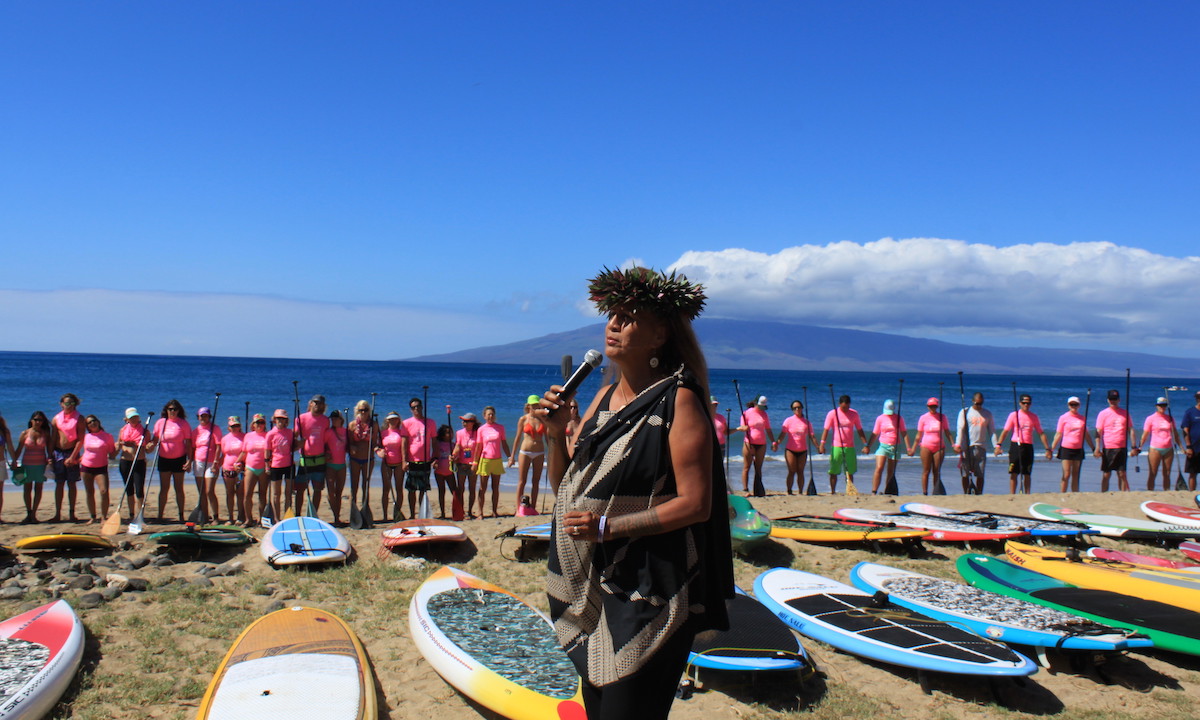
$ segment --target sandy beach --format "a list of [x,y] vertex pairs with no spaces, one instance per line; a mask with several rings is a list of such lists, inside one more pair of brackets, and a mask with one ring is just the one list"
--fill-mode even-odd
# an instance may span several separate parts
[[[543,609],[544,552],[522,563],[514,558],[517,542],[495,537],[511,527],[536,522],[539,518],[502,518],[463,522],[471,540],[418,555],[377,556],[380,529],[344,531],[357,550],[352,563],[320,570],[271,570],[255,546],[167,563],[146,536],[165,527],[152,524],[142,536],[115,536],[124,546],[113,553],[136,562],[157,561],[124,574],[147,579],[150,590],[125,594],[80,612],[89,634],[82,670],[52,718],[191,718],[213,672],[240,629],[272,608],[303,603],[338,613],[358,633],[371,657],[383,718],[494,717],[462,697],[431,669],[408,638],[407,607],[413,590],[441,563],[450,563],[516,592]],[[703,689],[674,704],[672,718],[718,720],[741,718],[959,718],[1059,717],[1064,718],[1191,718],[1200,695],[1200,658],[1159,651],[1133,652],[1106,658],[1101,679],[1059,665],[1054,673],[1043,669],[1021,684],[1001,680],[994,695],[986,682],[944,675],[932,676],[932,695],[923,694],[915,671],[862,661],[805,638],[823,673],[801,685],[795,675],[702,675]],[[928,544],[929,556],[912,560],[900,549],[837,548],[774,540],[734,563],[738,583],[747,590],[761,571],[778,565],[813,571],[846,582],[849,568],[861,560],[874,560],[937,576],[954,578],[953,560],[966,551],[961,545]],[[947,497],[938,500],[949,507],[1025,514],[1031,502],[1041,501],[1140,518],[1139,503],[1150,498],[1191,506],[1192,493],[1122,494]],[[776,495],[754,500],[757,507],[772,518],[799,513],[828,514],[847,505],[887,509],[914,498]],[[6,493],[0,542],[8,545],[25,536],[66,531],[98,532],[98,525],[18,525],[24,511],[18,493]],[[83,590],[54,590],[47,582],[30,587],[22,599],[0,601],[5,617],[46,601],[47,593],[57,592],[77,606]],[[1096,538],[1095,544],[1178,559],[1181,554],[1143,544]],[[51,563],[64,555],[30,552],[4,563]],[[231,575],[203,577],[217,564],[243,563]],[[1003,548],[986,546],[975,551],[999,554]]]

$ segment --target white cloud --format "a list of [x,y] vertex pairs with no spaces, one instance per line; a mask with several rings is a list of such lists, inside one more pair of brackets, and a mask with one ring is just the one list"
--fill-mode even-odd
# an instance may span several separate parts
[[670,267],[707,286],[710,316],[773,319],[952,339],[956,337],[994,338],[998,344],[1013,345],[1029,342],[1101,346],[1154,352],[1200,350],[1200,324],[1192,317],[1190,300],[1200,288],[1200,257],[1170,257],[1106,242],[1082,242],[1061,245],[1042,243],[1001,247],[935,238],[886,239],[865,243],[842,242],[792,247],[770,254],[741,249],[685,253]]
[[0,306],[7,308],[5,350],[319,358],[396,359],[505,342],[538,334],[526,327],[500,321],[484,313],[472,315],[399,305],[362,305],[313,302],[254,295],[148,292],[83,289],[64,291],[34,291],[0,290]]

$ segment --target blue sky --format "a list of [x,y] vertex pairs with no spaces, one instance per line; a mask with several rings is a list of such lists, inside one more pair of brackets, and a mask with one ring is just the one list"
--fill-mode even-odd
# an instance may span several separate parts
[[600,267],[632,261],[682,269],[709,285],[712,315],[855,327],[969,342],[1139,349],[1173,355],[1200,352],[1200,324],[1187,314],[1200,266],[1195,249],[1200,220],[1200,68],[1193,45],[1200,4],[1073,2],[623,3],[46,2],[0,4],[0,234],[5,250],[0,292],[9,330],[8,349],[33,350],[393,358],[513,341],[585,325],[584,281]]

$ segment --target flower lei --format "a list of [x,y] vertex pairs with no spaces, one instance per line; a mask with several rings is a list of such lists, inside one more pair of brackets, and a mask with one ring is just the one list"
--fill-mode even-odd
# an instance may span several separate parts
[[702,285],[690,282],[687,278],[674,272],[667,274],[646,268],[636,267],[625,270],[604,268],[602,272],[590,280],[588,288],[590,298],[601,312],[607,314],[618,306],[627,306],[640,310],[650,310],[661,316],[678,314],[692,321],[703,311],[706,298]]

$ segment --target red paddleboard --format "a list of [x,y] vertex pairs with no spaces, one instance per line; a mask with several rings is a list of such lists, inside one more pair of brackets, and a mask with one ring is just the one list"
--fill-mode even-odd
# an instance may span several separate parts
[[1179,550],[1188,557],[1194,560],[1200,561],[1200,543],[1192,541],[1184,541],[1179,546]]
[[70,683],[79,665],[83,653],[84,627],[66,601],[58,600],[0,622],[0,650],[4,661],[0,665],[0,718],[7,720],[19,718],[36,719],[48,715]]
[[467,538],[465,531],[453,523],[446,521],[426,519],[413,519],[402,521],[383,531],[381,535],[381,544],[385,551],[398,547],[425,544],[437,542],[461,542]]
[[1172,504],[1153,501],[1148,501],[1141,504],[1142,511],[1150,518],[1162,522],[1181,525],[1200,527],[1200,508],[1190,508]]
[[1087,553],[1090,557],[1103,560],[1109,560],[1183,570],[1200,569],[1200,564],[1184,561],[1178,561],[1097,547],[1090,547]]

